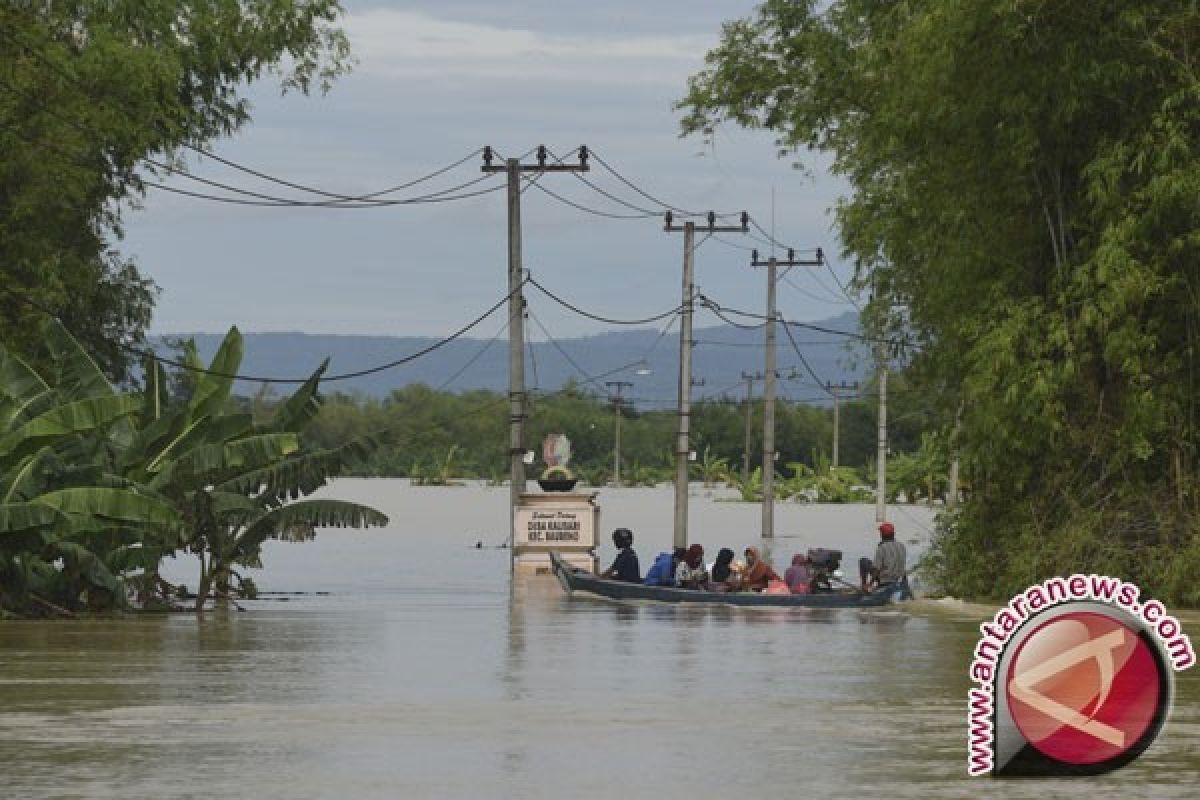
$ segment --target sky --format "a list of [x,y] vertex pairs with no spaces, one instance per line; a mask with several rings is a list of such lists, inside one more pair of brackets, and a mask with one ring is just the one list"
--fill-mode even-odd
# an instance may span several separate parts
[[[429,173],[489,144],[504,155],[518,155],[541,143],[562,155],[583,144],[648,193],[680,208],[750,212],[775,238],[799,248],[823,247],[842,282],[849,278],[829,211],[846,188],[818,154],[798,154],[808,172],[795,169],[796,156],[780,158],[772,134],[724,126],[710,145],[697,137],[679,138],[680,112],[671,109],[719,36],[722,21],[752,13],[753,2],[609,0],[605,3],[543,0],[504,2],[349,0],[344,24],[358,65],[326,95],[281,95],[269,80],[248,88],[254,122],[210,148],[222,157],[289,180],[355,196]],[[451,203],[366,209],[262,208],[224,205],[149,189],[141,209],[130,213],[122,249],[162,290],[152,328],[153,333],[220,332],[235,324],[245,331],[442,336],[480,314],[507,293],[506,205],[503,190]],[[681,300],[682,235],[663,233],[661,219],[616,220],[577,211],[537,191],[526,191],[522,201],[524,263],[536,280],[580,306],[608,317],[641,318],[674,308]],[[761,311],[765,308],[765,271],[749,267],[749,253],[726,242],[762,246],[737,233],[703,243],[696,255],[697,286],[725,306]],[[779,287],[780,311],[791,319],[821,320],[850,310],[826,269],[795,268]],[[607,329],[529,293],[533,339],[574,337]],[[630,213],[566,173],[545,175],[545,187],[596,210]],[[186,164],[197,175],[267,193],[289,192],[194,156]],[[478,158],[423,187],[436,190],[481,177]],[[651,204],[598,168],[587,179],[635,204]],[[487,339],[504,324],[499,313],[471,333]],[[213,190],[173,176],[167,184],[195,191]],[[702,314],[696,326],[719,322]]]

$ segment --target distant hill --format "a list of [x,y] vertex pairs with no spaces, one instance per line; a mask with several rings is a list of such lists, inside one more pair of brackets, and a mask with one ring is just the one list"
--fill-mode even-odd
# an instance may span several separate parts
[[[591,389],[605,393],[604,380],[631,380],[635,386],[625,393],[642,409],[674,406],[676,398],[679,343],[677,327],[663,337],[660,330],[635,329],[532,344],[526,359],[527,384],[545,390],[559,389],[571,378]],[[242,373],[278,377],[306,376],[327,356],[331,358],[329,374],[353,372],[402,358],[436,343],[435,338],[289,333],[246,333]],[[480,389],[507,391],[507,337],[492,341],[462,338],[408,364],[389,370],[324,386],[327,393],[339,391],[382,397],[397,388],[416,383],[453,390]],[[742,371],[763,371],[763,331],[720,326],[694,329],[693,375],[705,383],[695,388],[693,398],[724,395],[743,396]],[[852,337],[793,328],[793,334],[806,361],[821,381],[861,381],[867,366],[866,350]],[[780,328],[777,361],[781,375],[780,393],[792,399],[820,402],[822,395]],[[211,333],[169,334],[167,338],[192,338],[205,361],[211,358],[224,335]],[[838,331],[858,332],[857,314],[848,313],[812,324]],[[609,371],[643,360],[650,374],[638,375],[633,367],[605,376]],[[252,394],[258,387],[254,384],[241,383],[237,391]],[[601,377],[590,383],[580,373]],[[755,383],[755,395],[761,394],[761,383]]]

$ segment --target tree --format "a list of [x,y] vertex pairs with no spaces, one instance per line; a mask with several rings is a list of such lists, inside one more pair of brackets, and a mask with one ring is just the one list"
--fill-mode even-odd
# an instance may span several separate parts
[[307,92],[315,85],[325,86],[348,67],[348,44],[334,24],[342,10],[337,0],[254,0],[177,3],[160,0],[54,0],[6,3],[0,11],[0,278],[11,295],[0,308],[0,341],[28,360],[37,352],[48,310],[88,343],[102,368],[115,380],[127,379],[131,360],[125,347],[142,342],[157,289],[112,247],[122,234],[121,209],[141,197],[144,177],[162,172],[142,159],[179,163],[182,147],[200,147],[236,131],[251,118],[242,87],[272,73],[285,88]]
[[57,321],[47,327],[47,362],[54,368],[49,380],[0,347],[0,608],[25,608],[31,599],[53,608],[122,606],[129,585],[145,604],[173,589],[158,577],[160,560],[183,549],[198,555],[202,566],[195,609],[201,610],[211,594],[225,600],[233,593],[238,567],[259,567],[261,547],[265,539],[311,540],[317,527],[383,525],[388,518],[371,508],[329,499],[305,499],[349,462],[366,456],[379,441],[364,437],[324,451],[301,448],[299,434],[321,408],[317,388],[324,366],[261,422],[239,410],[229,395],[241,360],[242,340],[236,329],[230,331],[210,366],[200,364],[191,345],[184,350],[193,379],[186,397],[172,399],[168,374],[153,360],[144,366],[145,384],[139,392],[116,392],[93,360]]
[[826,151],[854,191],[836,211],[843,243],[859,267],[858,283],[874,292],[868,319],[874,333],[893,338],[904,331],[919,347],[907,372],[948,437],[961,410],[956,446],[972,488],[969,502],[938,542],[939,580],[951,591],[996,598],[1058,571],[1104,569],[1130,577],[1177,601],[1200,601],[1200,592],[1184,576],[1200,568],[1197,413],[1200,318],[1200,207],[1193,201],[1200,181],[1200,95],[1193,50],[1200,14],[1196,4],[1151,0],[1082,5],[1055,0],[962,2],[957,0],[835,0],[832,4],[767,0],[753,18],[731,22],[683,101],[685,132],[710,132],[725,121],[777,131],[785,151],[805,147]]

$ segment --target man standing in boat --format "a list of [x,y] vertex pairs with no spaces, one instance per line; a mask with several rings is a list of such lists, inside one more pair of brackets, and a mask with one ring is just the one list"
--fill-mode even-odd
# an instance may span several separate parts
[[635,583],[641,583],[640,569],[637,556],[632,547],[633,541],[633,534],[628,528],[617,528],[612,535],[614,545],[618,548],[618,553],[612,565],[602,573],[600,577]]
[[865,557],[861,559],[859,565],[862,590],[867,593],[876,586],[901,582],[906,574],[906,551],[903,544],[895,540],[895,528],[891,522],[883,522],[879,527],[881,540],[876,549],[874,561]]

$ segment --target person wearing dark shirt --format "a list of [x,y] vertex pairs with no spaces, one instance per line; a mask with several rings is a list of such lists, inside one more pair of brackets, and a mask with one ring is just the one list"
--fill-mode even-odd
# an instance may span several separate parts
[[728,591],[732,572],[731,567],[735,554],[730,548],[722,548],[718,553],[710,575],[710,581],[708,588],[713,591]]
[[613,541],[618,550],[618,554],[610,567],[602,573],[599,577],[640,584],[641,580],[638,558],[632,547],[633,541],[633,534],[628,528],[617,528],[612,535]]

